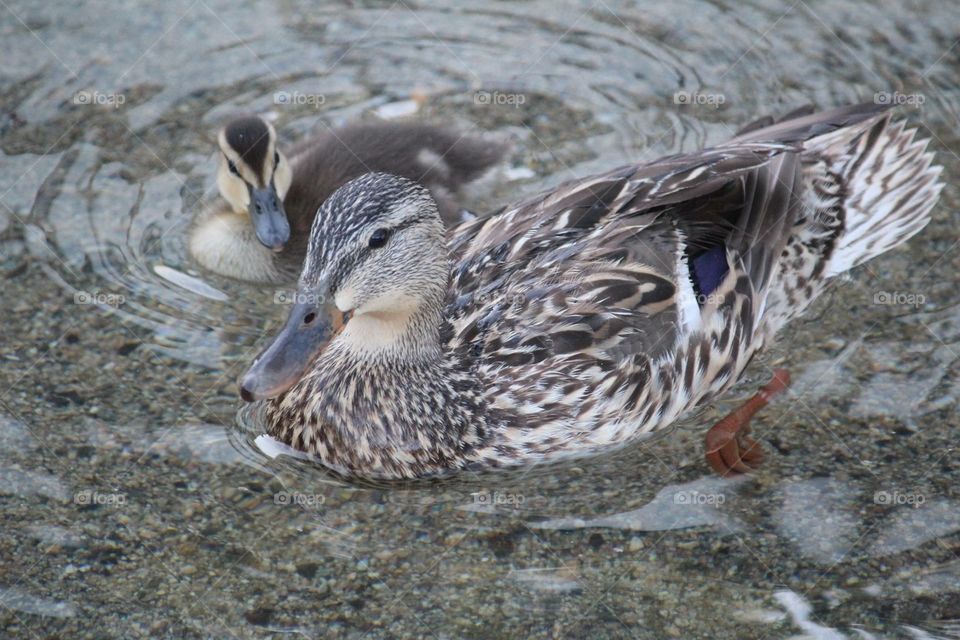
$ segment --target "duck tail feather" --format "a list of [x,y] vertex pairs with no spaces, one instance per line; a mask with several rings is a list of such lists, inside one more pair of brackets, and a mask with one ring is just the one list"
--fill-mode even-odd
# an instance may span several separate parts
[[795,109],[777,119],[770,115],[761,117],[745,125],[738,130],[735,135],[738,137],[742,137],[748,134],[774,125],[775,124],[810,115],[815,112],[815,108],[813,104],[808,104]]
[[746,126],[730,143],[735,144],[747,142],[769,142],[792,143],[801,142],[869,120],[889,109],[889,105],[869,103],[862,103],[814,113],[808,105],[791,112],[775,123],[768,124],[769,120],[759,120]]
[[821,157],[827,164],[827,170],[839,177],[843,193],[840,215],[842,228],[825,269],[826,277],[836,276],[901,244],[924,228],[931,219],[931,212],[944,185],[940,177],[942,167],[933,163],[935,153],[927,150],[929,139],[915,140],[916,128],[906,128],[904,121],[892,121],[888,113],[861,126],[831,133],[810,140],[805,146],[805,156]]

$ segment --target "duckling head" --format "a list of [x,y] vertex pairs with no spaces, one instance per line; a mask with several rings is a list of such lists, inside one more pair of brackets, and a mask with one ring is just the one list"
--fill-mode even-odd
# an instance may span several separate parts
[[231,121],[218,134],[218,144],[222,153],[217,175],[217,182],[220,193],[237,215],[248,215],[254,227],[257,237],[262,244],[275,251],[281,250],[290,238],[290,226],[282,202],[292,182],[292,171],[287,160],[277,147],[275,129],[259,116],[244,116]]
[[248,401],[274,397],[290,389],[324,350],[331,349],[338,358],[383,364],[429,360],[440,356],[440,324],[449,273],[443,226],[436,205],[428,190],[414,181],[387,174],[367,174],[345,184],[324,203],[312,226],[306,260],[300,277],[295,303],[284,327],[240,381],[241,397]]

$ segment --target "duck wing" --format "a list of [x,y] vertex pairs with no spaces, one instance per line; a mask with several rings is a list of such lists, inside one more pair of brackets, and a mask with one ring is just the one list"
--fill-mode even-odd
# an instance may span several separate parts
[[[673,156],[649,165],[625,167],[597,177],[571,183],[507,209],[491,218],[468,223],[451,232],[450,248],[455,259],[448,312],[448,344],[470,362],[476,374],[487,379],[491,402],[520,411],[557,412],[557,420],[582,422],[582,412],[595,404],[585,399],[598,389],[609,395],[630,387],[637,395],[660,364],[693,349],[690,368],[706,375],[708,357],[713,353],[712,377],[732,374],[721,370],[724,358],[738,361],[752,338],[776,258],[781,254],[800,206],[800,161],[795,145],[749,142],[692,154]],[[724,344],[708,344],[710,335],[725,331]],[[580,415],[570,417],[575,404]]]
[[[587,299],[586,282],[599,282],[611,288],[607,298],[591,296],[614,311],[631,308],[647,321],[651,310],[669,310],[656,301],[672,286],[675,296],[682,295],[689,281],[697,297],[714,293],[729,264],[746,274],[755,290],[767,287],[774,262],[786,243],[802,190],[799,156],[807,140],[872,118],[886,109],[885,105],[858,104],[815,113],[806,105],[777,120],[766,117],[744,127],[733,139],[717,148],[666,157],[649,164],[622,167],[601,175],[569,183],[508,208],[488,218],[469,222],[452,231],[449,244],[455,262],[451,289],[457,298],[452,309],[458,319],[475,313],[488,314],[503,306],[497,295],[508,295],[515,304],[526,289],[534,297],[561,290]],[[606,278],[592,274],[611,266],[642,275]],[[571,288],[571,271],[584,274],[580,288]],[[563,318],[544,318],[539,321],[563,326]],[[625,295],[631,286],[639,290],[634,296]],[[677,303],[692,308],[685,299]]]
[[448,242],[453,260],[447,342],[485,383],[487,402],[511,415],[538,414],[534,424],[558,424],[567,438],[572,430],[606,442],[622,439],[625,433],[656,429],[732,384],[766,338],[763,329],[778,262],[803,212],[817,203],[804,198],[804,165],[816,159],[803,149],[807,141],[875,117],[884,106],[856,105],[812,114],[805,108],[780,121],[760,120],[724,145],[696,153],[677,155],[574,182],[453,230]]
[[677,335],[699,329],[703,297],[715,292],[732,269],[744,274],[755,292],[766,288],[774,261],[783,248],[798,205],[799,167],[795,146],[774,143],[746,143],[737,146],[669,157],[650,165],[623,168],[577,183],[570,183],[549,194],[532,198],[487,220],[473,222],[456,229],[450,244],[457,261],[453,273],[449,314],[453,322],[453,345],[471,348],[476,356],[510,366],[555,365],[554,358],[615,362],[639,353],[656,358],[675,346]]

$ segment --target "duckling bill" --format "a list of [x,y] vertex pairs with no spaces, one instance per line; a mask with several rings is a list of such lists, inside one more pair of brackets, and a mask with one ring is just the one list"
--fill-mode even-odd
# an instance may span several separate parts
[[[788,322],[802,314],[834,278],[904,242],[925,228],[943,185],[926,142],[877,105],[867,103],[819,113],[797,112],[779,122],[760,120],[723,145],[570,182],[490,216],[446,231],[431,193],[415,181],[379,172],[355,178],[330,196],[314,222],[298,287],[298,300],[283,329],[239,382],[244,400],[264,400],[267,433],[344,475],[390,479],[445,475],[459,471],[521,466],[592,454],[641,440],[723,393],[739,379],[754,355],[769,345]],[[780,371],[744,410],[711,430],[712,463],[735,471],[760,459],[752,441],[737,442],[751,414],[788,383]]]
[[237,209],[246,210],[253,224],[257,239],[266,247],[273,251],[280,252],[290,239],[290,226],[282,201],[291,185],[292,173],[289,163],[277,149],[275,129],[260,117],[250,116],[236,119],[227,125],[219,134],[218,141],[223,158],[217,176],[219,192]]
[[291,148],[289,158],[279,148],[275,128],[262,118],[250,115],[231,120],[218,134],[219,159],[216,184],[222,199],[202,211],[190,232],[189,246],[191,254],[204,267],[216,273],[248,281],[278,283],[293,278],[302,265],[311,224],[321,205],[334,191],[349,180],[372,171],[383,171],[416,180],[428,187],[439,204],[441,215],[447,224],[457,224],[464,218],[457,201],[463,187],[478,180],[502,161],[507,149],[505,144],[479,136],[465,135],[444,128],[412,122],[375,122],[354,124],[307,138]]

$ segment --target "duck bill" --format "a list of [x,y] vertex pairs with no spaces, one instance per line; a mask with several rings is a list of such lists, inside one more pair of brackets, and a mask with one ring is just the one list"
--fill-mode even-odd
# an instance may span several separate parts
[[264,188],[250,188],[250,198],[249,213],[254,225],[256,236],[263,245],[274,251],[282,250],[290,238],[290,228],[287,216],[273,184],[272,183]]
[[[243,400],[250,402],[275,397],[285,392],[298,382],[315,357],[335,336],[345,324],[347,317],[331,303],[318,304],[299,302],[294,306],[284,327],[271,343],[255,360],[240,382],[240,394]],[[301,298],[306,298],[307,294],[298,293]]]

